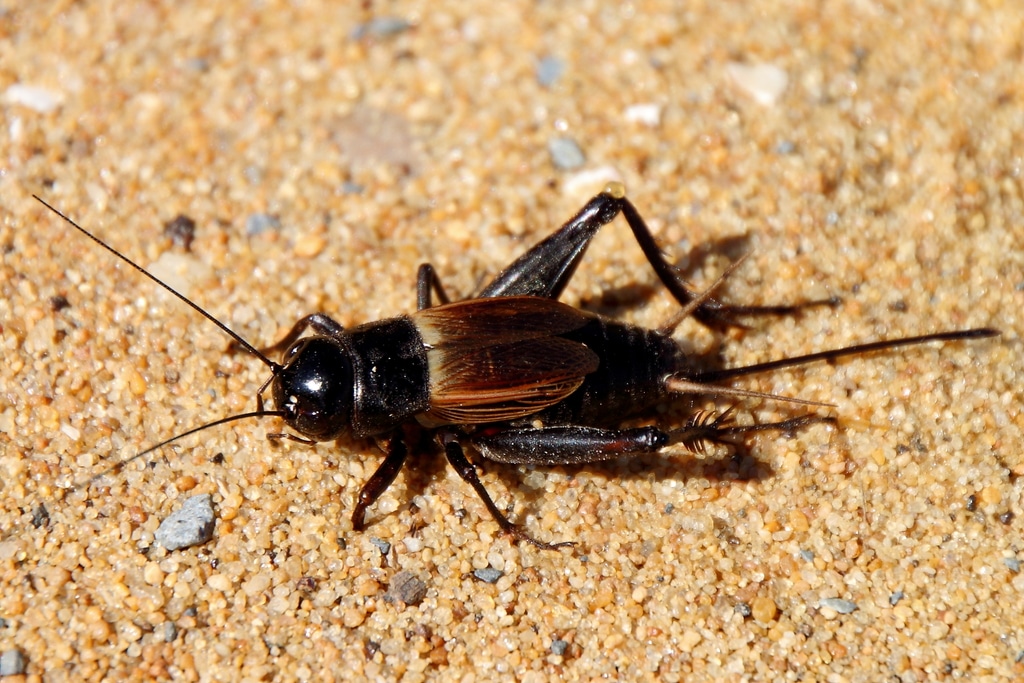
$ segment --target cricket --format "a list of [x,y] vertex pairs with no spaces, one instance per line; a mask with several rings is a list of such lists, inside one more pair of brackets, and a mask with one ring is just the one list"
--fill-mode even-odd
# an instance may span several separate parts
[[[102,475],[194,433],[239,420],[277,417],[286,429],[267,437],[311,444],[347,437],[376,440],[385,457],[357,495],[351,521],[356,531],[365,528],[367,511],[391,485],[405,464],[438,451],[473,490],[505,534],[545,550],[574,545],[572,541],[540,541],[493,502],[467,452],[498,463],[544,466],[575,465],[657,453],[674,444],[697,453],[714,444],[728,444],[762,431],[792,432],[816,423],[835,423],[835,416],[809,411],[781,421],[741,425],[732,420],[737,403],[745,399],[773,400],[824,409],[826,404],[732,387],[732,379],[779,369],[934,342],[965,342],[999,335],[992,327],[939,331],[923,335],[875,341],[739,367],[702,370],[671,336],[678,323],[690,317],[711,328],[737,326],[748,317],[793,315],[811,307],[838,305],[837,297],[775,306],[737,306],[716,299],[715,290],[743,261],[737,261],[706,291],[692,292],[666,258],[620,182],[610,183],[559,229],[521,255],[470,298],[452,302],[432,265],[420,265],[416,283],[417,311],[346,328],[321,311],[299,319],[283,339],[261,350],[195,303],[37,196],[39,202],[87,237],[197,311],[268,368],[270,375],[257,392],[254,411],[223,417],[182,432],[117,463]],[[649,329],[569,306],[558,301],[599,229],[622,215],[655,274],[681,308],[671,323],[659,329]],[[716,412],[691,410],[678,424],[627,426],[626,419],[646,416],[656,406],[695,396],[731,400],[735,404]]]

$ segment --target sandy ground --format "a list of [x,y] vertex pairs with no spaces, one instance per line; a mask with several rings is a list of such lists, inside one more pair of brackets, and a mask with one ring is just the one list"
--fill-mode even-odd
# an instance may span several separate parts
[[[0,14],[0,345],[0,618],[0,668],[38,679],[348,680],[1002,680],[1024,677],[1024,523],[1021,390],[1024,287],[1024,7],[1019,3],[750,2],[746,3],[374,3],[352,12],[334,2],[8,3]],[[370,443],[268,444],[273,419],[215,428],[82,486],[109,463],[207,420],[251,409],[267,371],[192,311],[70,229],[29,197],[41,196],[177,287],[258,346],[269,344],[303,314],[322,309],[348,325],[412,311],[416,265],[432,261],[451,292],[466,294],[567,218],[610,179],[621,179],[668,254],[697,287],[711,283],[734,258],[751,253],[722,296],[741,303],[787,302],[837,295],[842,305],[721,333],[687,321],[675,337],[712,364],[738,365],[874,339],[977,326],[998,326],[1001,339],[925,347],[737,381],[738,386],[831,403],[840,425],[753,438],[739,458],[726,449],[695,457],[681,450],[598,467],[535,469],[483,465],[485,485],[542,539],[577,541],[574,549],[546,552],[504,539],[474,494],[440,458],[416,458],[371,512],[368,531],[354,532],[349,518],[358,490],[382,458]],[[653,328],[671,317],[675,304],[659,287],[623,221],[600,233],[564,300]],[[192,495],[212,494],[217,516],[212,541],[172,553],[153,543],[158,524]],[[796,405],[743,403],[740,418],[777,419],[805,411]],[[179,213],[196,222],[190,250],[164,232]],[[426,594],[396,594],[403,570]]]

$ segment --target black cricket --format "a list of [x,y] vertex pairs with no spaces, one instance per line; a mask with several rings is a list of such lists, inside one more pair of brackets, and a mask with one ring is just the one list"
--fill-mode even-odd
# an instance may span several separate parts
[[[779,306],[735,306],[712,299],[714,287],[700,295],[689,291],[658,248],[653,236],[619,183],[611,183],[561,228],[521,256],[470,299],[451,303],[433,267],[422,264],[417,277],[417,312],[347,329],[322,312],[303,317],[280,342],[262,351],[176,291],[39,198],[35,198],[81,232],[202,314],[270,368],[272,375],[257,391],[257,411],[226,417],[184,432],[116,464],[112,470],[195,432],[232,421],[257,417],[280,417],[293,432],[267,435],[311,444],[344,436],[376,438],[386,456],[359,494],[352,516],[354,529],[364,529],[366,511],[392,483],[409,456],[420,457],[431,435],[460,476],[475,490],[503,532],[546,550],[573,544],[540,542],[511,520],[495,505],[465,453],[467,445],[488,460],[513,464],[555,465],[588,463],[654,452],[677,443],[692,451],[764,430],[792,431],[818,422],[836,422],[834,417],[811,413],[776,422],[737,426],[730,418],[732,407],[720,413],[696,412],[681,426],[622,428],[623,420],[684,394],[763,398],[815,405],[824,405],[715,384],[740,376],[926,342],[976,339],[998,335],[995,329],[979,328],[879,341],[724,370],[697,370],[670,336],[673,326],[653,331],[576,309],[557,301],[599,229],[622,213],[656,275],[683,308],[675,323],[690,314],[707,326],[731,326],[744,316],[793,314],[812,306],[836,306],[838,298]],[[265,409],[263,396],[269,386],[276,410]],[[281,364],[267,357],[285,351]]]

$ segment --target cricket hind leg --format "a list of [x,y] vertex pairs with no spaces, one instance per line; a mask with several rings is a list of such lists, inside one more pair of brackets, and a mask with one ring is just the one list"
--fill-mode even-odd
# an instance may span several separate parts
[[655,453],[670,442],[670,435],[657,427],[645,427],[621,429],[607,429],[576,425],[557,425],[542,427],[511,427],[483,431],[471,437],[471,444],[488,460],[505,464],[550,466],[567,465],[580,465],[605,461],[627,456]]
[[450,299],[436,271],[430,263],[424,263],[419,266],[417,277],[417,310],[424,310],[433,307],[432,294],[436,295],[442,305],[450,303]]
[[[562,465],[579,465],[638,455],[653,454],[671,444],[681,444],[690,452],[703,453],[709,444],[721,444],[737,447],[735,439],[761,431],[791,432],[819,423],[836,424],[835,417],[809,414],[775,422],[749,425],[732,424],[730,409],[720,413],[695,413],[684,427],[667,431],[654,427],[643,427],[627,429],[605,429],[573,425],[542,427],[511,427],[483,432],[472,437],[471,443],[486,459],[507,464]],[[474,466],[465,455],[463,448],[455,432],[442,432],[439,436],[449,462],[463,479],[472,486],[504,533],[542,549],[553,549],[575,545],[571,542],[547,543],[533,538],[525,528],[512,522],[495,504],[481,482]]]
[[648,262],[661,282],[684,309],[693,305],[695,318],[707,326],[744,326],[736,320],[743,316],[792,315],[813,307],[838,305],[839,301],[836,297],[778,306],[744,306],[725,304],[711,298],[693,304],[701,297],[687,288],[673,265],[665,259],[650,230],[632,203],[626,198],[624,186],[614,181],[586,204],[577,214],[554,233],[531,248],[500,273],[477,294],[481,298],[507,296],[534,296],[557,299],[571,280],[588,247],[600,228],[609,223],[621,213],[626,220]]
[[836,417],[811,413],[775,422],[739,426],[732,421],[733,408],[720,413],[700,411],[692,415],[683,427],[667,430],[652,426],[620,429],[608,429],[575,425],[561,425],[541,427],[512,427],[485,431],[471,437],[471,444],[488,460],[505,464],[550,466],[591,464],[624,457],[656,453],[668,445],[680,444],[693,453],[704,453],[709,444],[734,444],[737,438],[764,431],[794,432],[814,424],[824,423],[836,424]]
[[[650,230],[633,204],[626,198],[621,184],[612,183],[604,192],[616,196],[619,208],[631,229],[648,262],[662,283],[685,310],[700,296],[686,288],[675,267],[665,259]],[[812,300],[784,305],[760,305],[754,306],[727,304],[712,298],[702,301],[694,307],[693,317],[708,327],[746,327],[736,319],[748,316],[785,316],[799,314],[810,308],[823,307],[836,307],[842,299],[834,297]]]

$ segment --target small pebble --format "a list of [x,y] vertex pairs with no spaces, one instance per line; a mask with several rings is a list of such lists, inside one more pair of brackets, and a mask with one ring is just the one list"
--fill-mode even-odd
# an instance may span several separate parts
[[628,106],[625,110],[624,115],[625,120],[632,123],[639,123],[652,128],[659,126],[661,121],[661,106],[651,103],[637,104]]
[[889,603],[891,606],[895,606],[902,600],[905,595],[901,589],[892,593],[889,598]]
[[782,68],[769,64],[758,64],[750,65],[732,62],[726,65],[726,73],[739,89],[758,103],[764,106],[772,106],[776,103],[788,86],[788,75]]
[[36,528],[43,526],[49,521],[50,517],[48,510],[44,505],[40,504],[33,509],[32,516],[32,525]]
[[567,649],[569,644],[566,640],[557,639],[552,641],[550,649],[553,654],[559,656],[563,656]]
[[294,255],[301,258],[311,258],[317,256],[325,247],[327,243],[325,238],[320,235],[304,235],[296,240],[293,250]]
[[796,147],[795,142],[788,140],[783,140],[778,143],[775,148],[775,152],[780,155],[787,155],[791,154],[795,151]]
[[568,175],[563,182],[566,194],[574,194],[588,192],[592,192],[594,188],[606,185],[610,182],[620,182],[622,178],[621,173],[615,168],[609,164],[590,168],[583,168]]
[[836,598],[825,598],[819,601],[819,608],[829,608],[841,614],[850,614],[858,609],[857,605],[855,602],[848,600]]
[[169,643],[174,641],[179,633],[175,623],[168,621],[157,627],[156,631],[164,641]]
[[504,571],[489,567],[477,569],[472,572],[472,573],[475,578],[486,583],[494,584],[504,575]]
[[402,602],[408,605],[418,604],[426,595],[427,587],[425,583],[410,571],[402,571],[394,576],[384,597],[388,602]]
[[245,224],[245,231],[248,236],[256,236],[269,231],[276,231],[280,229],[281,225],[279,219],[274,216],[263,213],[257,213],[247,216]]
[[212,538],[214,529],[214,512],[211,494],[202,494],[187,499],[180,508],[161,523],[155,534],[156,543],[171,551],[204,543]]
[[388,542],[376,537],[371,537],[369,542],[377,548],[383,556],[387,556],[390,552],[391,548],[391,544]]
[[548,146],[552,161],[556,168],[564,170],[570,170],[581,167],[585,162],[584,154],[578,144],[573,140],[569,138],[554,138],[549,141]]
[[700,633],[693,629],[688,629],[679,637],[678,644],[682,652],[688,653],[694,651],[693,650],[703,639]]
[[813,551],[803,549],[799,551],[800,557],[804,560],[811,563],[814,559],[814,555]]
[[1019,573],[1021,568],[1020,561],[1015,557],[1008,557],[1004,559],[1004,563],[1009,570],[1015,573]]
[[403,539],[403,543],[408,553],[414,553],[419,552],[423,549],[424,545],[422,538],[415,536],[409,536]]
[[200,57],[190,57],[183,60],[183,65],[186,70],[198,73],[206,73],[210,68],[210,62],[208,59]]
[[22,105],[39,113],[46,114],[52,112],[60,106],[63,98],[62,94],[42,87],[19,84],[12,84],[6,90],[4,99],[11,104]]
[[544,87],[549,87],[555,83],[563,74],[565,70],[565,64],[563,60],[553,56],[543,56],[538,63],[536,71],[536,77],[539,84]]
[[994,485],[990,485],[983,488],[978,495],[978,500],[985,505],[991,505],[998,504],[1002,498],[1002,492],[999,486]]
[[17,649],[10,649],[0,653],[0,677],[20,675],[25,674],[26,662],[23,653]]
[[175,218],[164,224],[164,235],[172,240],[175,245],[182,248],[186,251],[190,251],[192,243],[194,239],[196,225],[194,220],[183,214],[178,214]]
[[393,36],[408,30],[413,25],[409,21],[401,18],[393,17],[376,17],[366,22],[359,24],[351,31],[350,36],[353,40],[360,40],[367,37],[375,37],[379,38]]
[[753,599],[751,603],[751,614],[756,621],[763,623],[767,623],[774,620],[778,612],[777,604],[770,597],[758,596]]

